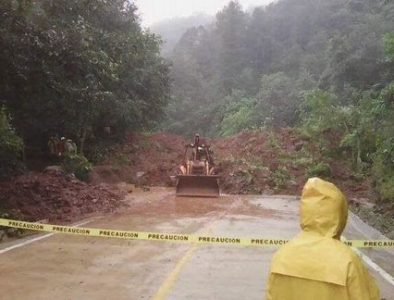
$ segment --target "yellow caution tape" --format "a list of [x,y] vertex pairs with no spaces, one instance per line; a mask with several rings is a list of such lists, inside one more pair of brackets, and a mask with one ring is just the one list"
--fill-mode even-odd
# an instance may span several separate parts
[[[115,238],[122,239],[160,241],[182,243],[209,244],[234,245],[239,246],[270,247],[279,247],[287,243],[290,240],[284,239],[256,238],[246,238],[221,236],[199,235],[163,233],[131,231],[124,231],[107,229],[87,228],[36,223],[5,219],[0,218],[0,226],[16,228],[27,230],[84,236]],[[347,240],[343,242],[351,247],[360,248],[394,248],[394,240]]]

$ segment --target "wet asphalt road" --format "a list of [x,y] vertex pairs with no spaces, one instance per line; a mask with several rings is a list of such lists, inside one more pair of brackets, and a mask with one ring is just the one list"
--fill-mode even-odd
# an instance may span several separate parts
[[[1,299],[189,299],[193,300],[208,299],[222,300],[239,299],[264,299],[265,288],[270,261],[275,249],[267,248],[248,248],[212,245],[196,245],[175,244],[152,241],[131,241],[100,238],[54,235],[33,243],[0,254],[0,283]],[[292,238],[298,231],[298,201],[296,197],[244,196],[225,196],[218,199],[184,198],[175,198],[171,189],[159,188],[147,193],[137,192],[128,196],[129,208],[111,215],[95,217],[86,227],[110,228],[112,229],[177,233],[197,233],[239,237]],[[344,234],[348,239],[381,238],[379,233],[365,224],[353,215]],[[394,250],[369,250],[364,252],[389,275],[394,276]],[[382,297],[388,300],[394,300],[394,285],[375,270],[370,269],[381,289]],[[26,238],[8,243],[0,244],[0,249],[25,242]]]

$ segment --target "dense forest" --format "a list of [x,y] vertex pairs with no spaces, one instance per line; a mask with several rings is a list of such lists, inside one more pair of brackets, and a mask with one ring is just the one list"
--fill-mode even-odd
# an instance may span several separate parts
[[351,162],[356,176],[370,176],[381,200],[394,200],[394,1],[350,0],[315,1],[309,0],[280,0],[266,6],[247,11],[236,1],[230,1],[214,18],[202,15],[158,24],[154,31],[163,33],[163,37],[141,27],[137,9],[132,2],[124,0],[105,1],[97,0],[0,0],[0,177],[8,176],[28,157],[47,152],[49,137],[57,135],[73,139],[77,143],[80,156],[86,155],[90,161],[99,161],[108,144],[121,141],[126,132],[160,130],[188,136],[197,132],[211,137],[228,136],[246,130],[276,130],[282,128],[295,128],[303,138],[313,144],[319,153],[307,153],[316,165],[321,160],[338,157]]
[[106,132],[112,132],[110,139],[121,138],[125,132],[131,130],[146,130],[153,127],[163,115],[163,111],[169,99],[169,64],[160,57],[160,37],[142,29],[136,14],[136,8],[130,1],[122,0],[105,1],[97,0],[45,0],[41,1],[25,0],[0,0],[0,108],[0,129],[1,175],[6,174],[19,162],[15,152],[22,156],[24,143],[28,157],[34,153],[47,152],[47,142],[49,137],[57,135],[71,138],[77,142],[80,152],[92,151],[92,146],[96,146],[107,139]]
[[322,156],[327,158],[335,154],[352,161],[355,172],[371,174],[382,199],[394,199],[394,5],[393,1],[351,0],[316,1],[308,0],[281,0],[264,7],[258,7],[250,13],[244,11],[237,1],[232,1],[216,15],[216,21],[210,25],[189,28],[183,35],[173,50],[171,75],[173,79],[171,101],[167,110],[166,129],[177,134],[190,135],[197,131],[210,136],[228,136],[246,129],[257,130],[271,128],[296,127],[304,137],[318,145]]

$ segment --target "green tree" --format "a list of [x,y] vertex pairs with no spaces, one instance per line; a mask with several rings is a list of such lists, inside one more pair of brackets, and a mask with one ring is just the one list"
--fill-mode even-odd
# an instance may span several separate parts
[[17,135],[14,129],[10,124],[9,116],[4,108],[1,108],[0,111],[0,179],[2,179],[9,175],[23,166],[22,160],[23,158],[23,149],[24,147],[22,139]]
[[238,83],[239,75],[245,67],[246,49],[245,37],[247,28],[247,16],[240,5],[237,1],[230,1],[228,5],[216,15],[216,34],[219,40],[219,44],[220,78],[222,86],[226,92],[231,92],[231,89],[238,88]]
[[296,80],[282,72],[262,76],[260,89],[257,95],[257,103],[255,108],[260,124],[265,124],[277,127],[290,126],[294,126],[298,119],[298,111],[305,91],[313,87],[313,82],[303,78]]
[[257,127],[257,123],[255,119],[255,110],[256,100],[252,98],[247,97],[243,91],[234,90],[231,95],[225,97],[224,102],[225,110],[223,119],[220,124],[220,134],[223,136],[228,136],[239,132],[245,129],[251,129]]
[[169,98],[168,64],[159,56],[160,42],[158,37],[142,30],[138,22],[135,6],[128,1],[123,0],[107,1],[96,0],[90,1],[69,0],[51,1],[4,1],[0,2],[0,11],[2,15],[0,22],[1,37],[0,42],[0,100],[8,107],[14,118],[14,123],[29,147],[43,147],[50,135],[57,133],[76,139],[79,144],[79,149],[83,151],[87,139],[93,140],[95,133],[105,126],[111,126],[120,134],[129,129],[136,130],[151,127],[161,116]]

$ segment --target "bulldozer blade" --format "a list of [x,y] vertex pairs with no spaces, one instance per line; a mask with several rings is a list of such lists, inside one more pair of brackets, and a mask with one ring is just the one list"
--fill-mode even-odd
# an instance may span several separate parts
[[219,184],[219,176],[187,175],[177,175],[176,196],[195,197],[220,197]]

